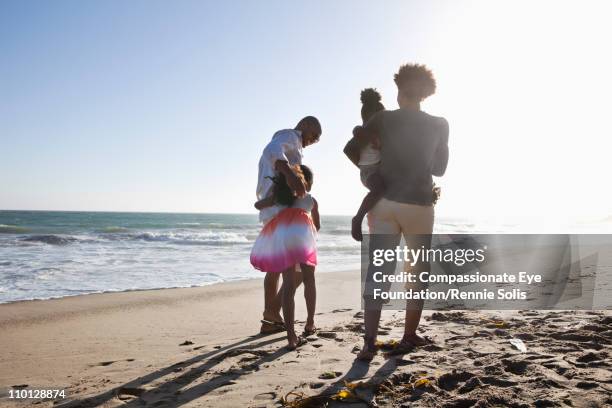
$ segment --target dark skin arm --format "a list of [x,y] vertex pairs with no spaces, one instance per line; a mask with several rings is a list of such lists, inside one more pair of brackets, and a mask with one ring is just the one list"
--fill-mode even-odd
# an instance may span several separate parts
[[314,205],[311,211],[311,215],[313,222],[314,225],[317,231],[321,230],[320,229],[320,217],[318,209],[318,202],[313,198]]
[[254,207],[258,210],[261,210],[265,208],[270,207],[275,205],[275,201],[273,196],[269,196],[256,202]]
[[353,130],[353,136],[346,145],[343,151],[348,158],[357,166],[358,166],[361,150],[364,148],[375,139],[376,139],[376,135],[368,131],[361,126],[356,126]]
[[434,164],[432,168],[432,175],[439,177],[443,176],[446,170],[448,164],[449,154],[448,144],[449,130],[448,123],[445,119],[441,124],[441,132],[442,136],[439,144],[436,150],[434,158]]

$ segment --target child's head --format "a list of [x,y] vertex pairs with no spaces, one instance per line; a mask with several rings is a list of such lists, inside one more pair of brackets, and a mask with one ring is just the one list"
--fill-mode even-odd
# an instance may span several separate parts
[[[279,175],[273,178],[274,184],[273,192],[275,199],[275,203],[289,207],[292,206],[296,199],[295,195],[293,191],[289,186],[285,176],[281,172]],[[297,165],[291,167],[292,171],[296,174],[297,177],[301,179],[305,186],[309,185],[308,184],[305,179],[301,166]]]
[[362,103],[361,114],[362,119],[364,124],[376,113],[380,111],[385,109],[384,105],[381,102],[381,97],[380,93],[373,88],[368,88],[361,91],[360,98]]
[[313,181],[313,173],[311,169],[308,166],[304,165],[300,165],[300,168],[302,172],[305,183],[306,190],[309,191],[311,190]]

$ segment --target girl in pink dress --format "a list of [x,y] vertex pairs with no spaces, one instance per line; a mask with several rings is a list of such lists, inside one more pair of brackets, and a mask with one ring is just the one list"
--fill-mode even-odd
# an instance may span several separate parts
[[282,296],[282,310],[288,337],[288,348],[292,350],[306,342],[304,338],[296,335],[294,326],[295,292],[295,283],[296,265],[301,269],[304,286],[304,293],[308,315],[304,331],[304,335],[315,333],[314,319],[316,300],[316,292],[314,272],[317,261],[316,240],[317,232],[320,228],[318,205],[315,199],[308,193],[312,187],[313,175],[311,170],[307,166],[301,165],[293,169],[298,176],[302,178],[308,194],[301,197],[295,197],[282,174],[273,179],[275,184],[272,197],[257,203],[255,207],[262,207],[274,204],[286,207],[264,226],[254,244],[250,257],[251,263],[255,268],[264,272],[283,273]]

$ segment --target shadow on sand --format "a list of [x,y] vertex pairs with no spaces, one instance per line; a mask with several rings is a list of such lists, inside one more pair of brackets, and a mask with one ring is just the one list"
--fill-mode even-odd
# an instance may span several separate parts
[[[135,379],[94,396],[68,401],[55,406],[65,408],[97,407],[117,398],[123,401],[122,407],[141,407],[145,405],[160,407],[177,407],[195,400],[223,386],[232,384],[237,379],[258,370],[261,365],[274,360],[289,352],[283,347],[274,352],[264,351],[259,348],[284,340],[284,336],[263,340],[267,335],[262,334],[248,337],[234,343],[180,362]],[[249,359],[249,363],[238,368],[222,372],[206,381],[187,389],[188,385],[200,378],[228,357],[236,356],[242,354],[250,354],[254,359]],[[169,379],[152,387],[145,386],[163,377],[185,371],[180,375]],[[151,400],[151,404],[146,403]]]

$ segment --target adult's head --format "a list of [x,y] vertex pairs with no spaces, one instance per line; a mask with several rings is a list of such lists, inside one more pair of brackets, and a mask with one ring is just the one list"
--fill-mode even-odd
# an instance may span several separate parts
[[394,80],[398,88],[398,95],[397,100],[400,108],[416,109],[420,109],[420,103],[425,99],[435,93],[436,89],[436,83],[432,71],[428,69],[425,65],[417,64],[406,64],[401,66],[399,70],[394,76]]
[[315,143],[320,139],[322,132],[321,124],[317,118],[313,116],[306,116],[297,123],[295,129],[301,131],[302,137],[302,144],[304,148]]
[[385,109],[384,105],[381,102],[381,95],[376,89],[372,88],[367,88],[363,90],[362,89],[360,97],[362,103],[361,114],[362,119],[364,124],[376,113],[380,111]]

